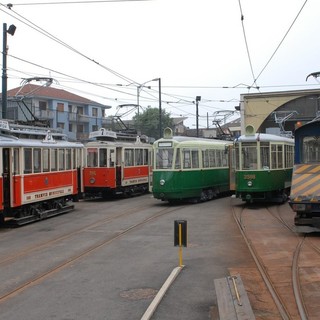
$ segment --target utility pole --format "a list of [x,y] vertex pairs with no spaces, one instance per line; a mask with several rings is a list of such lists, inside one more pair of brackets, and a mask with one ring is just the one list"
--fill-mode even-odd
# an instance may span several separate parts
[[10,25],[9,29],[7,31],[7,25],[5,22],[3,25],[3,60],[2,81],[2,119],[6,119],[7,117],[7,50],[8,52],[7,43],[7,33],[11,34],[13,36],[15,32],[16,28],[14,25]]
[[201,96],[196,96],[196,136],[199,137],[199,114],[198,109],[199,101],[201,101]]

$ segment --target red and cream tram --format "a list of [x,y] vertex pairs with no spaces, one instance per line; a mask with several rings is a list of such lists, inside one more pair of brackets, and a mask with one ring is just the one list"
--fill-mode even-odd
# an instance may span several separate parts
[[85,146],[85,153],[86,163],[83,172],[83,181],[85,197],[90,197],[101,196],[105,198],[116,195],[130,195],[143,193],[149,191],[149,181],[152,146],[141,138],[136,136],[120,134],[101,128],[100,130],[92,132],[89,137],[95,140],[88,142]]
[[2,222],[8,222],[19,225],[42,219],[72,210],[74,206],[69,204],[69,200],[76,200],[81,193],[81,176],[83,153],[83,144],[70,142],[63,140],[63,135],[55,135],[46,129],[22,126],[11,127],[7,121],[0,121],[0,217]]

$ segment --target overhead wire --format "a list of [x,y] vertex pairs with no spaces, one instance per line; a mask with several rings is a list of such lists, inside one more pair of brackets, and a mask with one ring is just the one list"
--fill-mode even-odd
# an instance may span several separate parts
[[98,3],[125,2],[133,2],[150,1],[154,1],[152,0],[85,0],[81,1],[67,1],[47,2],[39,2],[19,3],[12,4],[12,3],[7,4],[8,9],[9,8],[11,8],[14,6],[23,6],[42,5],[54,5],[73,4],[91,4]]
[[[9,9],[20,18],[10,15],[19,21],[26,24],[30,27],[69,49],[101,67],[125,81],[130,83],[135,86],[139,86],[139,83],[103,65],[74,48],[43,29],[22,16],[13,10],[12,11],[12,5]],[[248,44],[243,21],[244,17],[241,6],[240,0],[239,3],[242,20],[242,25],[250,67],[254,81],[252,86],[241,84],[235,86],[209,87],[202,87],[205,88],[222,88],[226,89],[245,88],[249,89],[255,85],[257,80],[269,63],[280,46],[286,36],[283,39],[272,56],[256,78],[255,77]],[[174,98],[177,101],[163,101],[172,107],[172,104],[179,104],[187,102],[187,105],[192,105],[193,97],[183,97],[181,100],[179,95],[168,94],[163,92],[163,94]],[[65,1],[49,3],[34,3],[14,4],[14,6],[19,5],[51,4],[74,4],[85,3],[108,2],[118,2],[116,1],[79,1],[75,2]],[[100,85],[96,83],[73,77],[60,73],[60,74],[74,79],[75,80],[94,85]],[[233,99],[225,100],[222,99],[218,100],[206,100],[209,102],[226,102],[239,101],[239,99]],[[130,94],[126,92],[108,87],[101,86],[101,87],[121,93],[127,94],[130,96],[137,96],[134,94]],[[152,98],[150,101],[158,101],[157,97],[147,92]],[[125,0],[126,1],[151,1],[149,0]],[[299,15],[307,1],[306,0],[298,15]],[[174,87],[178,87],[182,88],[187,86],[171,86]],[[193,88],[203,88],[198,85]],[[23,19],[28,22],[28,24],[21,20]],[[147,99],[151,99],[148,97],[141,97]],[[0,10],[8,14],[9,14],[1,9]],[[291,26],[287,32],[288,33],[292,26]],[[59,72],[52,70],[54,72],[59,73]],[[118,0],[120,2],[124,0]],[[293,25],[295,21],[291,24]],[[47,70],[51,69],[46,68]]]
[[37,25],[32,22],[15,11],[11,9],[10,9],[16,16],[13,15],[7,12],[2,9],[0,9],[0,11],[2,11],[9,15],[36,31],[40,33],[59,44],[79,55],[100,67],[101,67],[109,72],[125,81],[129,82],[136,83],[136,82],[129,78],[103,65],[73,47],[55,36]]
[[295,23],[300,15],[303,9],[308,1],[309,0],[305,0],[302,6],[298,12],[296,16],[291,24],[283,37],[273,53],[267,62],[258,75],[254,82],[255,83],[258,78],[259,78],[271,61],[288,35],[292,28]]
[[257,87],[256,80],[254,72],[251,58],[249,48],[246,34],[244,24],[244,17],[241,4],[241,0],[238,0],[241,16],[241,21],[243,34],[246,48],[247,55],[248,57],[250,68],[253,79],[253,83],[252,87],[255,84]]

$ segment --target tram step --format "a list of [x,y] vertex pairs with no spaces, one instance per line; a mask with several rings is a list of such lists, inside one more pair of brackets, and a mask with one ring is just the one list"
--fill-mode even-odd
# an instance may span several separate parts
[[255,319],[255,317],[251,307],[251,305],[246,292],[240,275],[235,275],[233,276],[229,276],[225,278],[217,279],[214,280],[219,312],[219,320],[251,320]]
[[52,217],[66,213],[70,211],[74,210],[74,205],[70,204],[67,204],[61,208],[48,210],[41,213],[41,215],[39,216],[32,215],[24,217],[7,219],[5,221],[5,225],[8,226],[22,226],[33,222],[38,221]]

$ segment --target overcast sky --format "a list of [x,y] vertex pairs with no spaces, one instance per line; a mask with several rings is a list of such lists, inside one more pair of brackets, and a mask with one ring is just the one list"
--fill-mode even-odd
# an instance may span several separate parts
[[190,118],[184,123],[194,129],[196,108],[194,103],[196,96],[201,96],[199,107],[199,127],[207,125],[208,115],[210,125],[215,111],[232,110],[239,104],[240,94],[302,89],[319,89],[319,80],[311,77],[306,81],[307,74],[320,70],[320,26],[319,22],[320,0],[160,0],[138,1],[67,1],[18,0],[9,2],[13,5],[9,10],[4,2],[0,7],[1,20],[9,26],[13,23],[17,28],[14,36],[6,35],[9,48],[7,60],[8,76],[8,90],[20,86],[24,78],[37,77],[52,77],[56,82],[55,87],[67,90],[112,107],[107,114],[121,114],[129,111],[129,118],[135,113],[133,108],[117,108],[119,104],[137,103],[137,86],[145,84],[140,93],[140,105],[144,108],[148,106],[158,107],[159,81],[149,81],[161,77],[162,107],[174,117],[183,116]]

